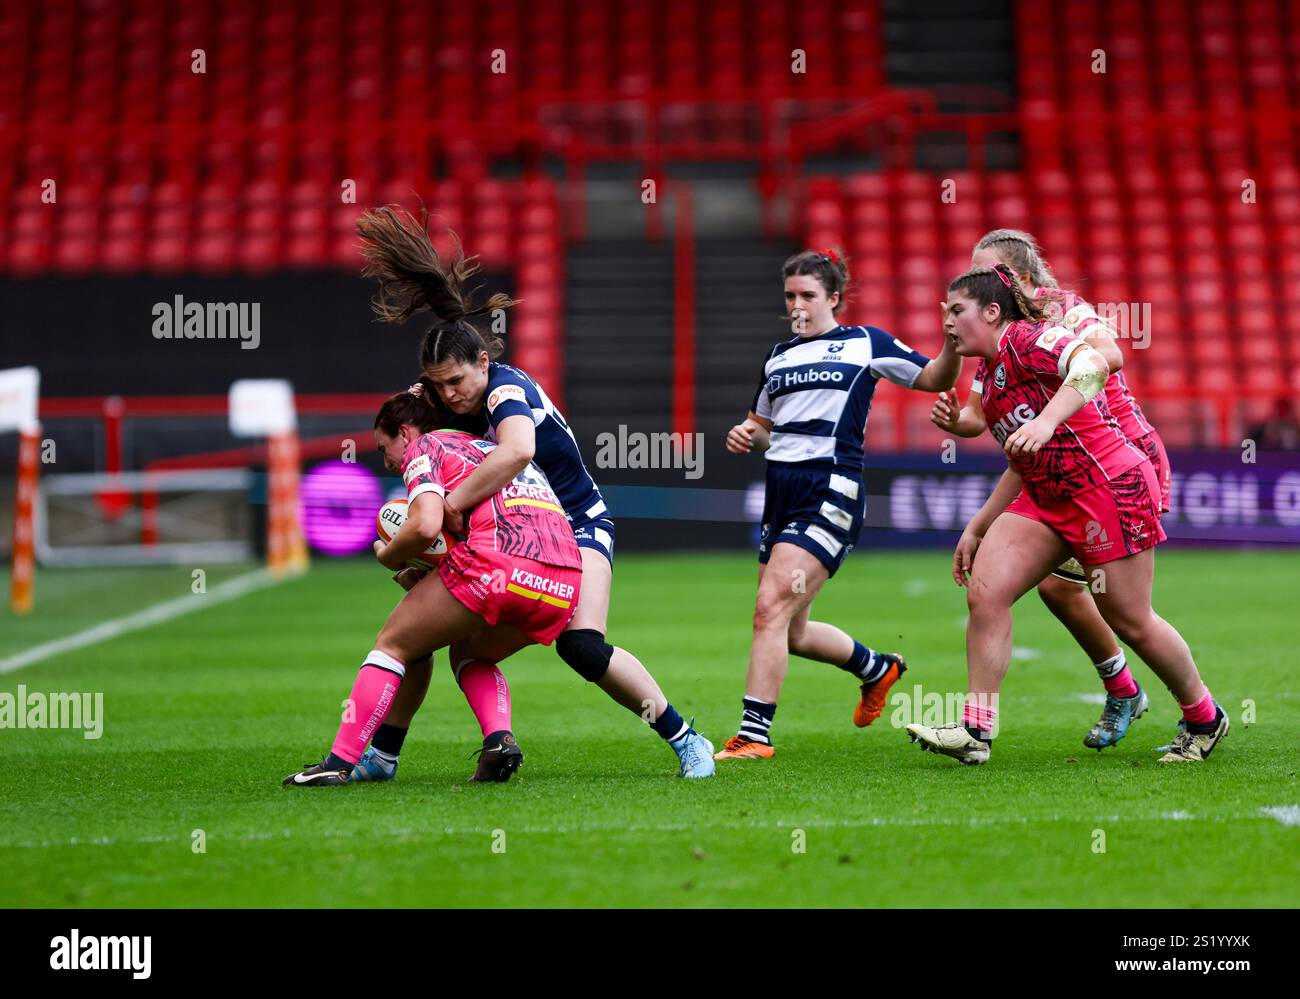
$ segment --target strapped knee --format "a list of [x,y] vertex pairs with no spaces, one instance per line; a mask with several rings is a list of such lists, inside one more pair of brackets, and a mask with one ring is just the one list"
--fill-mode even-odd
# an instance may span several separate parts
[[604,675],[608,668],[613,652],[613,646],[604,642],[604,634],[593,629],[576,629],[562,633],[556,643],[556,649],[561,658],[582,677],[591,682],[598,682]]

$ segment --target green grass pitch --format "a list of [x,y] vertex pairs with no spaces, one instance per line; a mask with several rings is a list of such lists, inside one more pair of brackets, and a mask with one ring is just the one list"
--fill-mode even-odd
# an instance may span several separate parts
[[[1296,737],[1300,734],[1294,553],[1166,551],[1159,556],[1156,605],[1188,638],[1208,683],[1234,719],[1231,734],[1207,765],[1160,769],[1153,749],[1174,734],[1176,706],[1143,665],[1135,669],[1154,706],[1118,748],[1098,754],[1080,743],[1097,714],[1098,681],[1080,652],[1032,595],[1017,607],[1015,646],[992,763],[973,769],[919,751],[891,721],[898,693],[959,691],[964,687],[963,594],[951,584],[946,553],[856,553],[816,603],[815,618],[834,622],[874,646],[905,651],[912,666],[879,723],[864,731],[852,727],[853,679],[832,667],[793,659],[774,728],[775,760],[721,764],[715,780],[678,780],[675,757],[641,723],[573,674],[550,650],[529,649],[506,664],[525,766],[508,785],[467,785],[480,735],[440,653],[429,697],[408,738],[397,782],[326,790],[282,789],[279,779],[325,751],[357,667],[399,591],[374,564],[318,562],[306,577],[0,676],[0,691],[103,691],[104,736],[88,741],[79,732],[0,729],[6,772],[0,792],[0,904],[7,906],[949,906],[1216,907],[1290,905],[1300,868]],[[748,555],[623,556],[618,559],[610,637],[642,657],[677,707],[719,746],[737,725],[756,572]],[[2,618],[0,657],[190,590],[188,570],[42,572],[34,619]]]

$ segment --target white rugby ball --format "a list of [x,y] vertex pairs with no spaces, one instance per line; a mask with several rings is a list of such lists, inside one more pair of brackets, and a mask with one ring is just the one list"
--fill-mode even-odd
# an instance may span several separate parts
[[[408,507],[408,500],[402,496],[388,501],[380,509],[377,516],[377,534],[382,541],[389,543],[398,532],[406,520]],[[421,558],[408,560],[407,564],[423,568],[431,568],[449,553],[450,547],[447,542],[445,534],[440,533],[436,541],[426,549]]]

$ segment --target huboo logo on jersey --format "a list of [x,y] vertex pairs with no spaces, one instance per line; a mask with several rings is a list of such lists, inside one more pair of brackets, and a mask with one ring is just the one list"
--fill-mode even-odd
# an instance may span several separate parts
[[992,432],[999,443],[1004,443],[1008,435],[1021,425],[1029,422],[1035,418],[1036,414],[1028,405],[1022,403],[996,423],[992,428]]
[[490,413],[494,412],[497,406],[506,401],[513,400],[527,403],[526,392],[522,386],[511,384],[498,387],[490,393],[487,400],[487,408]]
[[783,387],[788,388],[803,385],[832,384],[844,382],[844,371],[836,370],[798,369],[775,374],[769,378],[769,394],[775,393]]

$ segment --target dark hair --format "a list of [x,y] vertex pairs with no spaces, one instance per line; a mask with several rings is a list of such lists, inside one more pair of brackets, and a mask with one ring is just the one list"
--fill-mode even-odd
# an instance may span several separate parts
[[993,303],[999,304],[1003,316],[1013,320],[1041,321],[1047,318],[1044,306],[1026,294],[1013,271],[1006,264],[998,264],[992,268],[975,268],[953,279],[948,288],[949,292],[957,291],[966,294],[977,302],[981,308]]
[[782,273],[783,280],[792,276],[814,276],[822,286],[828,298],[836,292],[840,293],[840,300],[831,312],[837,316],[846,303],[850,282],[848,266],[843,256],[834,249],[820,250],[807,249],[790,257],[784,263]]
[[363,276],[376,278],[380,284],[371,305],[376,316],[384,322],[399,324],[424,311],[431,311],[438,319],[424,334],[420,354],[420,365],[425,368],[451,361],[473,364],[484,350],[493,360],[501,355],[505,346],[498,336],[481,333],[468,319],[518,304],[505,293],[494,293],[481,305],[474,302],[474,292],[465,288],[466,281],[480,270],[476,256],[467,257],[457,233],[447,230],[456,249],[449,263],[441,260],[428,233],[428,212],[422,206],[420,219],[398,206],[390,205],[367,211],[356,221],[362,255],[366,260]]
[[397,437],[403,424],[415,426],[422,434],[449,425],[452,421],[452,414],[441,404],[431,383],[422,376],[419,382],[423,390],[418,396],[405,389],[387,398],[381,406],[374,423],[374,428],[382,430],[388,437]]

